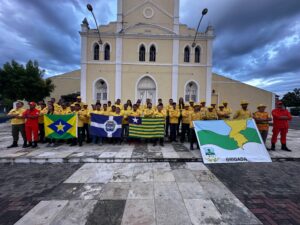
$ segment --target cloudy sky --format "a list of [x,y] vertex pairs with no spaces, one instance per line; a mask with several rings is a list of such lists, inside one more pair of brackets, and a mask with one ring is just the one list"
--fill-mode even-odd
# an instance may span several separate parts
[[[267,90],[282,94],[295,88],[300,88],[300,0],[181,0],[180,12],[181,16],[181,23],[187,24],[192,27],[196,27],[203,8],[207,7],[210,11],[205,18],[200,29],[204,30],[208,24],[214,25],[217,37],[214,42],[214,48],[213,71],[218,73]],[[41,67],[45,69],[47,77],[79,68],[80,54],[80,41],[78,32],[83,18],[87,17],[91,25],[94,26],[91,16],[86,9],[86,3],[92,3],[99,24],[106,24],[116,19],[116,0],[0,0],[0,66],[13,59],[23,63],[31,59],[37,59]]]

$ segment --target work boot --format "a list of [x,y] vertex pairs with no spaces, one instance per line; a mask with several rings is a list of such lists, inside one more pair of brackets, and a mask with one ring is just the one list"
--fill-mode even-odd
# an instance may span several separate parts
[[292,151],[285,145],[287,144],[282,144],[281,149],[282,150],[290,152]]
[[6,148],[13,148],[18,147],[18,146],[17,142],[14,141],[11,145]]
[[21,147],[26,148],[27,146],[27,141],[24,141],[23,146]]
[[37,148],[37,142],[33,142],[32,147],[33,148]]
[[270,150],[273,151],[275,151],[275,143],[272,143]]

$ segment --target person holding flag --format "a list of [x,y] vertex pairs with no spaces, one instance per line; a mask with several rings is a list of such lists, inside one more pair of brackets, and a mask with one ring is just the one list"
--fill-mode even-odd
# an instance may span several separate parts
[[257,106],[258,111],[253,114],[253,118],[254,118],[257,125],[257,127],[260,133],[264,143],[265,145],[266,141],[268,135],[269,125],[269,121],[272,121],[272,118],[270,117],[268,112],[265,112],[266,106],[266,105],[261,104]]
[[[156,110],[153,116],[155,118],[163,118],[165,121],[166,117],[166,114],[164,110],[163,109],[163,105],[161,104],[160,103],[157,107],[157,112]],[[153,147],[154,146],[156,146],[158,141],[159,141],[160,146],[164,146],[164,137],[162,136],[163,137],[154,139]]]

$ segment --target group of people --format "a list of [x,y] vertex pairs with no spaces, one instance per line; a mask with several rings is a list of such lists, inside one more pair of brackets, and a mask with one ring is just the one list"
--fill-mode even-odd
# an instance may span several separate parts
[[[104,141],[121,143],[129,140],[128,136],[129,132],[129,123],[128,119],[130,116],[137,117],[146,117],[150,118],[161,117],[165,119],[165,136],[172,142],[177,142],[178,136],[183,144],[186,140],[190,142],[190,149],[193,150],[195,142],[198,149],[199,147],[194,129],[193,121],[200,120],[226,120],[233,119],[238,120],[251,118],[255,119],[259,131],[265,144],[268,134],[269,124],[272,119],[270,115],[265,111],[266,105],[261,104],[257,106],[257,112],[251,113],[248,109],[249,102],[241,101],[241,109],[236,111],[234,114],[226,101],[219,105],[213,104],[206,106],[206,100],[201,100],[199,104],[192,101],[185,103],[182,97],[177,103],[170,99],[167,105],[163,104],[162,99],[159,99],[157,105],[153,105],[149,98],[144,105],[139,99],[134,105],[129,99],[125,104],[121,104],[120,98],[113,104],[109,101],[103,105],[99,100],[89,108],[87,104],[82,102],[79,95],[74,103],[61,102],[57,103],[54,98],[47,102],[41,101],[37,103],[33,102],[29,102],[29,109],[25,109],[22,101],[18,101],[15,108],[11,110],[8,114],[11,118],[13,142],[8,148],[13,148],[18,146],[19,133],[21,133],[24,141],[23,146],[25,148],[29,147],[36,148],[38,142],[44,143],[48,142],[48,146],[56,146],[56,140],[45,138],[44,123],[44,114],[51,114],[63,115],[72,114],[76,114],[78,118],[77,127],[78,125],[78,137],[67,141],[71,146],[77,145],[82,146],[83,142],[89,143],[92,142],[96,144],[98,141],[102,145]],[[122,137],[117,139],[111,138],[104,139],[100,137],[91,136],[89,131],[90,123],[90,119],[92,114],[111,116],[122,116]],[[282,102],[277,102],[276,107],[272,112],[273,122],[273,128],[272,145],[270,150],[275,150],[275,146],[279,132],[281,136],[281,150],[292,151],[286,147],[286,137],[288,130],[288,121],[292,119],[291,115],[283,106]],[[161,138],[153,141],[153,145],[157,145],[157,140],[162,147],[166,138]]]

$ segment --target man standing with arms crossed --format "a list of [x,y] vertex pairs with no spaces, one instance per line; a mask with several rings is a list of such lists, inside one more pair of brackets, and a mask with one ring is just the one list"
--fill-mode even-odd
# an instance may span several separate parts
[[288,121],[292,120],[291,114],[285,109],[283,108],[283,104],[280,100],[277,104],[276,109],[275,108],[272,112],[273,120],[273,133],[272,137],[271,142],[272,143],[271,150],[275,151],[275,145],[277,141],[277,137],[280,132],[281,140],[281,150],[288,151],[292,151],[286,147],[286,138],[288,131],[289,126]]

